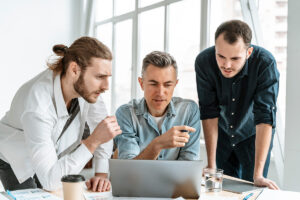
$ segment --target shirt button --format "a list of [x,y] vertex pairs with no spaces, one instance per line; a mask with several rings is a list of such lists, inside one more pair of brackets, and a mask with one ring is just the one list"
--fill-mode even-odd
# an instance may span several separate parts
[[272,109],[274,110],[275,108],[273,105]]
[[233,125],[230,125],[231,130],[233,127]]
[[233,82],[233,85],[235,85],[235,82]]
[[233,103],[235,100],[235,98],[232,98]]
[[231,135],[232,138],[234,138],[234,135]]
[[231,115],[234,115],[234,112],[232,112]]
[[235,147],[235,144],[232,144],[232,147]]

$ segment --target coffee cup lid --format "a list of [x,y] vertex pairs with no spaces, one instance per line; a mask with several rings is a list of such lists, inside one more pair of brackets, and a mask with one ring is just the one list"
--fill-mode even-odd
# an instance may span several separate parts
[[62,177],[61,180],[63,182],[78,182],[85,181],[85,178],[81,175],[66,175]]

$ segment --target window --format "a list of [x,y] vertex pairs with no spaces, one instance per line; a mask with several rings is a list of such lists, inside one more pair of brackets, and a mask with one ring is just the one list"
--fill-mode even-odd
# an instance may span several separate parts
[[118,94],[117,97],[112,99],[114,104],[117,108],[126,102],[129,102],[131,99],[131,83],[132,71],[131,66],[132,50],[131,45],[132,47],[132,20],[128,18],[128,20],[116,23],[115,30],[115,46],[114,65],[115,65],[113,73],[115,80],[113,85],[115,94]]
[[[194,70],[194,61],[200,50],[200,40],[201,26],[200,17],[201,7],[200,3],[205,1],[193,0],[98,0],[96,6],[96,14],[95,33],[98,38],[112,49],[115,58],[113,64],[113,73],[111,89],[105,96],[105,99],[111,112],[114,113],[117,107],[133,98],[138,98],[142,97],[142,92],[138,84],[137,79],[140,75],[142,60],[148,53],[155,50],[166,51],[173,55],[178,64],[179,70],[179,83],[176,88],[174,95],[192,99],[197,102],[196,84]],[[285,108],[285,89],[286,57],[287,35],[287,0],[270,0],[266,1],[260,0],[205,0],[210,3],[209,16],[209,35],[207,39],[210,46],[214,45],[214,34],[217,27],[223,22],[232,19],[236,19],[245,20],[249,24],[253,31],[253,43],[260,45],[271,51],[276,59],[279,70],[281,74],[280,79],[280,90],[278,100],[279,109],[281,121],[284,128]],[[111,98],[111,96],[116,96],[119,98]]]
[[[114,55],[113,66],[113,74],[111,82],[111,89],[103,95],[104,100],[108,106],[109,112],[113,114],[118,107],[123,104],[128,103],[130,99],[143,97],[143,95],[139,85],[137,79],[141,72],[142,59],[150,52],[156,50],[169,52],[174,57],[178,64],[179,70],[179,82],[174,95],[192,99],[197,101],[196,83],[194,69],[194,61],[200,50],[200,0],[194,0],[119,0],[109,1],[98,0],[96,4],[95,23],[95,36],[113,50]],[[138,5],[136,9],[136,1]]]
[[135,0],[115,0],[115,8],[116,12],[115,13],[116,15],[120,15],[133,11],[135,8]]
[[140,41],[139,39],[140,53],[140,61],[149,53],[156,50],[161,51],[165,50],[164,49],[164,11],[163,7],[159,7],[145,12],[142,12],[139,17],[140,22],[139,31]]
[[96,12],[95,17],[96,17],[96,21],[99,21],[107,19],[112,17],[113,6],[112,2],[114,1],[108,0],[97,0],[95,4],[96,8]]
[[[100,26],[97,26],[95,33],[96,37],[103,43],[111,49],[112,49],[112,23],[108,23]],[[106,103],[106,105],[109,113],[111,109],[111,95],[112,93],[110,89],[103,94],[101,95],[105,103],[106,102],[110,102],[109,103]],[[110,84],[109,84],[111,87],[111,80],[110,78]]]
[[258,4],[258,10],[259,20],[261,24],[262,36],[264,40],[263,46],[271,52],[274,56],[276,60],[278,69],[280,73],[280,84],[278,97],[277,104],[277,132],[276,137],[278,141],[274,140],[274,144],[273,152],[277,152],[276,156],[277,167],[279,172],[278,175],[282,180],[283,165],[283,161],[285,138],[285,128],[286,94],[286,80],[287,58],[287,19],[288,11],[287,7],[288,3],[288,0],[270,0],[266,1],[262,0],[259,0],[257,6]]
[[[177,62],[178,68],[178,75],[179,81],[177,86],[175,90],[174,96],[179,96],[185,98],[192,99],[196,102],[198,102],[197,92],[196,85],[196,76],[194,70],[194,63],[195,59],[199,52],[200,42],[200,1],[196,0],[192,0],[188,1],[181,1],[170,5],[169,9],[170,13],[169,18],[169,44],[168,48],[170,53],[174,57]],[[189,12],[181,12],[184,10]]]
[[162,1],[163,0],[140,0],[140,7],[143,7],[151,5]]
[[243,18],[240,0],[225,0],[227,1],[221,0],[211,0],[211,4],[210,25],[210,34],[209,43],[212,47],[215,43],[215,40],[214,35],[217,28],[221,23],[230,20],[234,19],[243,20]]

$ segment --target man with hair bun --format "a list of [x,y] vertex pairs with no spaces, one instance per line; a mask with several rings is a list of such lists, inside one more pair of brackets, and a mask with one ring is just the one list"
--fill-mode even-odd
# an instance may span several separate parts
[[219,168],[223,169],[225,174],[251,181],[258,186],[266,186],[272,189],[278,189],[276,183],[268,179],[267,176],[276,123],[276,103],[279,85],[279,73],[276,66],[276,62],[272,54],[263,48],[251,44],[252,34],[251,30],[247,24],[238,20],[233,20],[222,23],[217,29],[215,33],[215,46],[206,49],[199,54],[196,59],[195,66],[200,112],[205,139],[208,163],[209,168]]
[[108,160],[112,153],[112,139],[122,132],[114,116],[108,116],[105,105],[100,95],[109,89],[109,78],[112,74],[112,55],[110,50],[97,39],[89,37],[80,37],[69,48],[64,45],[54,45],[53,50],[59,58],[53,63],[48,63],[49,68],[42,72],[22,86],[17,92],[11,104],[10,109],[0,121],[0,178],[5,189],[11,190],[31,188],[37,187],[52,191],[62,188],[61,177],[70,174],[78,174],[93,156],[94,158],[95,176],[86,183],[88,188],[100,192],[110,190],[110,183],[107,178],[108,168]]

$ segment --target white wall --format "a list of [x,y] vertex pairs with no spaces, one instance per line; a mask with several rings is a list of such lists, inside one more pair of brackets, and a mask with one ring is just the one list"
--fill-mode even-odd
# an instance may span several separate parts
[[0,119],[9,108],[11,100],[19,87],[25,82],[46,68],[46,62],[49,56],[52,55],[52,46],[58,43],[62,43],[68,45],[79,36],[80,27],[79,10],[80,0],[0,0]]
[[285,165],[284,188],[289,190],[300,191],[300,174],[298,171],[300,164],[300,126],[299,128],[300,120],[300,85],[299,81],[300,73],[299,61],[300,51],[300,29],[299,22],[300,16],[299,12],[300,8],[300,0],[288,0],[288,32],[287,61],[287,69],[286,108],[286,113],[285,156]]

